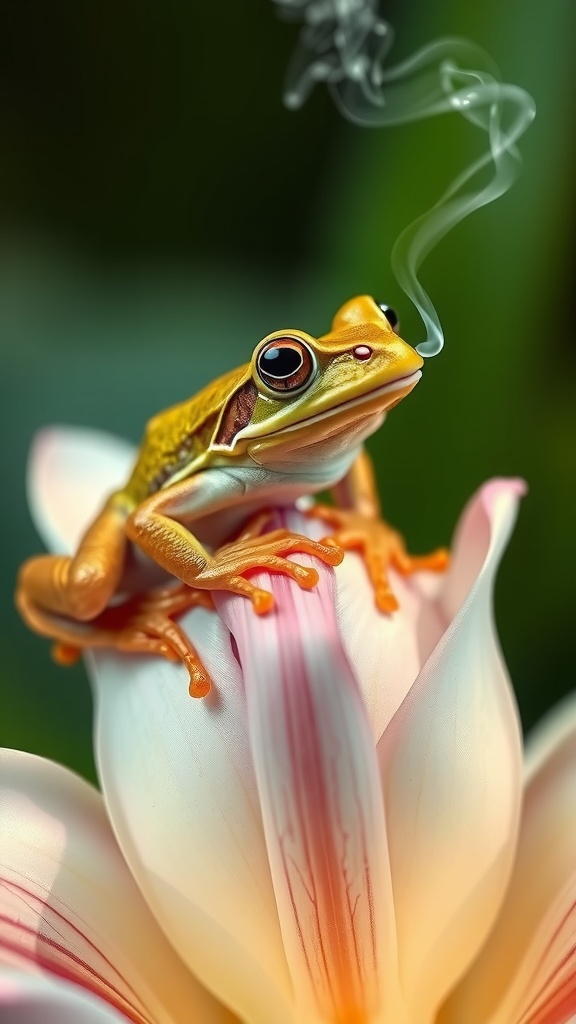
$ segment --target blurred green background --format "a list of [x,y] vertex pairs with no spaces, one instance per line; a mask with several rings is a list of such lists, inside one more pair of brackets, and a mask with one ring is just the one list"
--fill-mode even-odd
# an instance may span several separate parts
[[[322,87],[298,114],[282,109],[282,81],[299,30],[278,20],[272,3],[92,2],[41,0],[0,0],[0,413],[2,422],[0,743],[49,755],[92,777],[89,688],[82,665],[66,671],[51,664],[47,643],[27,633],[12,607],[13,582],[19,561],[41,548],[26,508],[24,481],[27,448],[36,429],[49,422],[99,426],[137,441],[148,415],[193,393],[216,374],[247,358],[257,340],[270,331],[290,324],[320,334],[341,302],[359,292],[370,292],[399,309],[405,337],[415,343],[423,337],[420,322],[391,277],[388,254],[399,231],[430,204],[475,151],[477,133],[457,117],[391,130],[363,130],[342,122]],[[506,80],[523,85],[535,96],[539,115],[521,144],[525,172],[508,196],[463,223],[431,254],[422,276],[446,328],[446,349],[426,365],[424,381],[369,445],[377,463],[386,514],[405,533],[414,552],[447,542],[461,506],[483,479],[496,474],[522,474],[531,488],[497,584],[496,611],[500,634],[526,727],[573,685],[575,664],[576,366],[573,295],[576,217],[573,42],[576,18],[575,0],[487,0],[482,4],[415,0],[386,4],[381,11],[396,28],[395,60],[440,34],[467,35],[491,52]]]

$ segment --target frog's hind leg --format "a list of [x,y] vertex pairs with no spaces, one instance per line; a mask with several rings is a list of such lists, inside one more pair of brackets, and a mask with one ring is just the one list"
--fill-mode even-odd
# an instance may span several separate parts
[[[91,621],[106,607],[118,587],[123,572],[126,547],[125,523],[129,510],[113,495],[82,538],[77,553],[73,557],[58,555],[45,555],[33,558],[24,563],[19,574],[15,601],[32,630],[41,624],[43,611],[49,620],[62,616],[78,621]],[[36,614],[30,615],[30,608],[36,608]]]
[[183,662],[189,671],[191,696],[203,696],[210,690],[210,678],[184,631],[170,617],[196,605],[212,605],[209,595],[192,591],[182,584],[139,595],[119,605],[110,605],[122,579],[127,543],[125,524],[130,510],[119,495],[113,495],[85,534],[75,556],[45,555],[27,561],[20,571],[16,594],[16,604],[24,620],[32,630],[55,641],[52,653],[61,664],[70,664],[77,660],[81,650],[89,648],[105,648],[134,653],[159,655]]
[[211,679],[193,645],[185,632],[171,616],[182,614],[192,608],[201,606],[210,609],[215,608],[209,593],[193,589],[182,583],[176,583],[163,588],[158,588],[137,596],[122,605],[108,609],[99,619],[104,624],[109,620],[120,619],[124,624],[117,630],[114,644],[119,650],[140,653],[146,652],[161,654],[171,660],[180,660],[189,672],[189,692],[192,697],[205,697],[211,689]]
[[88,640],[95,631],[88,623],[95,619],[107,606],[118,586],[122,575],[127,541],[124,526],[129,511],[116,494],[107,501],[102,511],[86,532],[75,556],[44,555],[33,558],[24,563],[19,573],[15,598],[16,604],[25,622],[33,631],[57,641],[55,650],[58,659],[64,663],[73,663],[80,648],[95,645]]
[[106,621],[106,612],[91,622],[83,622],[65,618],[41,609],[30,601],[24,592],[20,591],[17,595],[18,607],[28,626],[34,631],[55,641],[52,648],[52,653],[55,661],[62,665],[72,665],[81,657],[82,650],[104,648],[171,657],[171,652],[166,643],[159,637],[149,636],[139,628],[140,624],[128,621],[123,628]]
[[107,607],[91,621],[79,621],[56,612],[47,610],[34,603],[25,587],[18,587],[17,604],[24,619],[34,631],[55,640],[52,650],[53,657],[61,665],[71,665],[77,661],[84,649],[105,649],[143,655],[161,656],[173,661],[181,661],[189,672],[189,692],[192,697],[204,697],[211,689],[211,679],[185,632],[169,616],[181,614],[192,607],[201,606],[214,608],[209,594],[191,589],[182,583],[135,596],[120,604]]

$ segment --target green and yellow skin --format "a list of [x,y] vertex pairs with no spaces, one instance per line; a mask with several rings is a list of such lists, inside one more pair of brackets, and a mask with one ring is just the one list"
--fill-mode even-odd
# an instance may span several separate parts
[[[25,562],[19,574],[16,601],[22,616],[32,630],[56,640],[55,655],[62,662],[73,661],[83,647],[105,647],[182,659],[189,671],[191,695],[206,695],[211,682],[192,645],[172,616],[196,604],[211,604],[210,590],[225,590],[248,597],[258,615],[271,611],[273,596],[252,583],[247,574],[262,569],[287,575],[305,589],[318,583],[317,570],[299,565],[285,557],[293,552],[305,552],[337,566],[348,548],[362,552],[380,610],[388,614],[398,607],[386,576],[390,563],[406,574],[418,568],[442,570],[448,558],[444,549],[416,559],[408,555],[401,537],[382,521],[372,470],[361,443],[381,425],[387,412],[412,390],[421,376],[422,357],[394,332],[395,318],[365,295],[347,302],[336,314],[330,332],[317,339],[299,330],[276,331],[258,344],[249,363],[221,377],[187,401],[156,415],[149,423],[132,473],[125,486],[111,495],[86,532],[74,556],[44,555]],[[309,514],[325,521],[334,532],[321,542],[283,530],[261,534],[271,506],[292,504],[297,498],[332,488],[336,506],[314,505]],[[180,582],[150,590],[153,566]]]

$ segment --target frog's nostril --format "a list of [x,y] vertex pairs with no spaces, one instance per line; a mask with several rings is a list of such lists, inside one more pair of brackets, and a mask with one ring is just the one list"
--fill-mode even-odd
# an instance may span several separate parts
[[353,350],[353,355],[358,359],[364,361],[370,359],[373,350],[369,346],[365,345],[356,346]]

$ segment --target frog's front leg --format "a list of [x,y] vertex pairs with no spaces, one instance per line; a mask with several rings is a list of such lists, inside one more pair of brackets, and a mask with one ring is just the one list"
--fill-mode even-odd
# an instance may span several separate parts
[[374,591],[376,604],[380,611],[390,613],[398,608],[398,602],[389,583],[388,570],[392,566],[405,576],[417,570],[442,571],[447,567],[449,556],[447,549],[441,548],[423,556],[412,556],[408,554],[402,535],[390,527],[381,517],[380,506],[372,463],[366,452],[361,451],[347,475],[333,490],[337,506],[315,505],[307,512],[310,517],[319,518],[333,529],[333,533],[323,541],[327,543],[333,543],[346,550],[356,550],[362,554]]
[[226,496],[218,496],[205,478],[219,471],[210,470],[203,474],[198,474],[150,497],[132,513],[126,524],[127,534],[145,553],[171,574],[195,589],[228,591],[248,597],[257,613],[262,614],[272,610],[274,603],[272,594],[258,587],[245,577],[246,573],[262,570],[287,575],[305,589],[313,588],[319,580],[315,569],[302,566],[289,560],[286,555],[298,552],[314,555],[330,566],[340,564],[344,553],[333,544],[319,543],[307,537],[279,531],[261,537],[243,536],[211,555],[188,528],[199,516],[226,508]]

